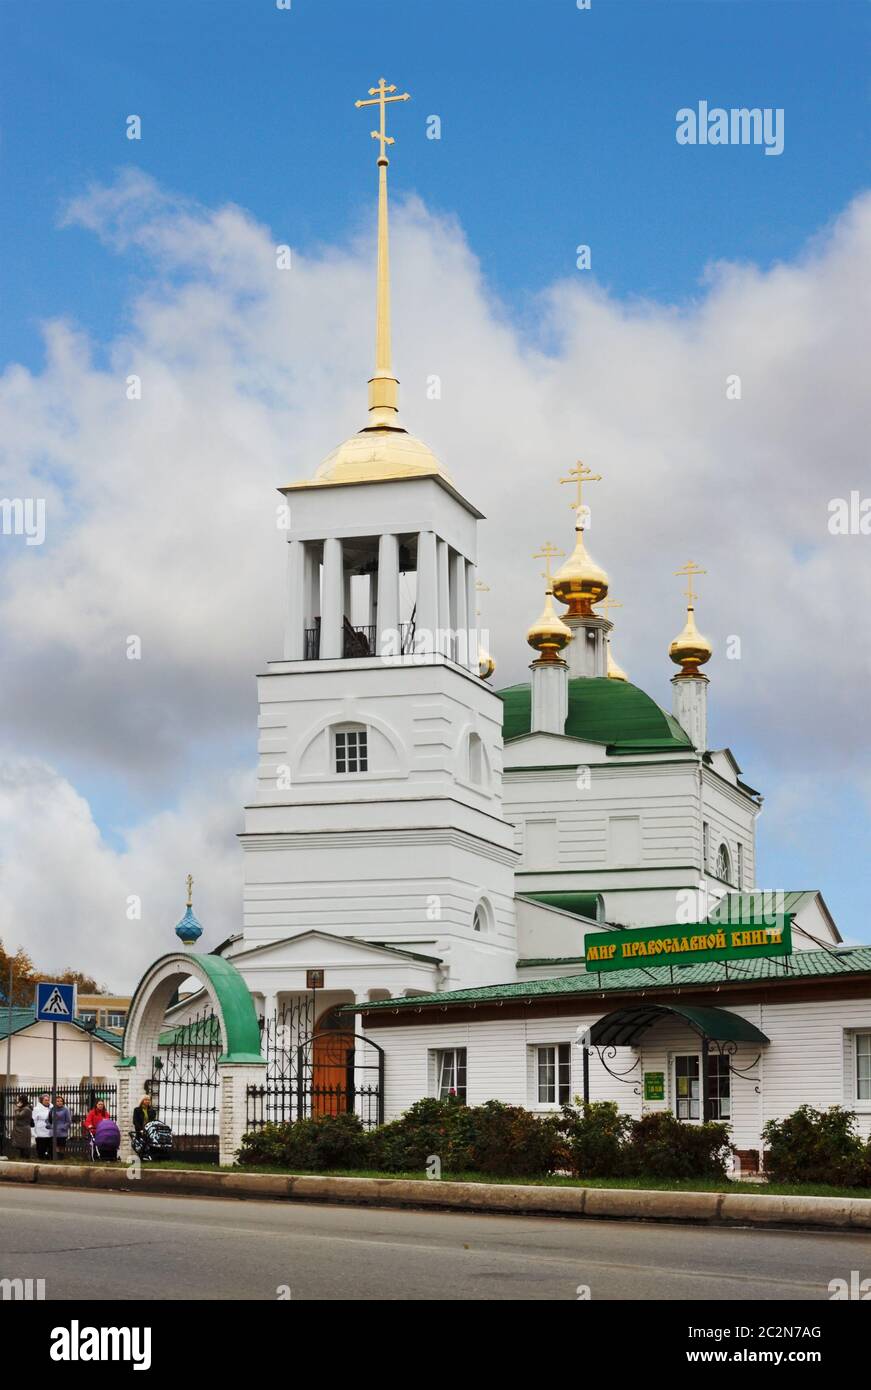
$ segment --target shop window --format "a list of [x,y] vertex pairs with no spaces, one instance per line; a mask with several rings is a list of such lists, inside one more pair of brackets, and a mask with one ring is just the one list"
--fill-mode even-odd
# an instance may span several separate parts
[[731,1119],[731,1078],[729,1058],[713,1052],[709,1057],[709,1077],[710,1119],[721,1121]]
[[676,1056],[674,1062],[675,1086],[675,1115],[680,1120],[698,1120],[700,1116],[700,1059],[698,1055]]

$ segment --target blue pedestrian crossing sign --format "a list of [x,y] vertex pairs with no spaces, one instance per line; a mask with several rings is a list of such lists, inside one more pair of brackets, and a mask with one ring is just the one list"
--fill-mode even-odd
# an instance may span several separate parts
[[61,1022],[71,1022],[76,1016],[76,985],[56,982],[38,982],[36,988],[36,1019],[40,1021]]

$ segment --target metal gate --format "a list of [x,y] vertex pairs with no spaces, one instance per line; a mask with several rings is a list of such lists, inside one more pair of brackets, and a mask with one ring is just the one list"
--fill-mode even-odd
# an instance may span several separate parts
[[205,1008],[183,1024],[172,1028],[160,1036],[157,1056],[153,1059],[151,1080],[145,1084],[159,1119],[173,1130],[173,1155],[194,1162],[218,1162],[219,1150],[220,1095],[218,1061],[222,1046],[219,1022],[209,1007]]
[[262,1021],[263,1051],[267,1061],[267,1085],[247,1088],[247,1128],[253,1131],[272,1123],[284,1123],[326,1115],[357,1113],[365,1129],[371,1129],[384,1122],[384,1050],[369,1038],[344,1029],[341,1017],[335,1012],[320,1020],[316,1031],[311,1030],[311,1001],[305,998],[294,1002],[273,1017]]

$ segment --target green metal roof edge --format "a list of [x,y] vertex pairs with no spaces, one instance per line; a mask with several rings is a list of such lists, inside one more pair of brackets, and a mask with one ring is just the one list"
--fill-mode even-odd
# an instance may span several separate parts
[[[581,974],[405,997],[343,1006],[346,1012],[377,1012],[427,1006],[439,1007],[513,999],[527,999],[614,992],[649,991],[653,988],[701,987],[725,982],[754,984],[777,979],[822,979],[837,976],[871,974],[871,945],[838,950],[798,951],[787,957],[757,957],[729,963],[732,973],[728,974],[724,962],[708,962],[685,966],[649,966],[610,972],[585,971]],[[829,968],[807,968],[814,965],[821,966],[826,962]],[[670,978],[672,968],[677,978]]]

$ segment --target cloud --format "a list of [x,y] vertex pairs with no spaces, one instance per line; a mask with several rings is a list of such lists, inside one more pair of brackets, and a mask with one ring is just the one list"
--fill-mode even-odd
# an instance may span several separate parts
[[[112,934],[135,850],[154,876],[146,891],[172,878],[161,913],[175,919],[183,851],[169,869],[158,858],[166,805],[189,807],[172,832],[198,846],[204,832],[190,816],[206,788],[227,790],[226,769],[253,763],[256,714],[253,674],[281,652],[285,575],[276,486],[311,474],[331,448],[363,423],[372,352],[373,247],[369,227],[349,245],[293,250],[293,269],[278,270],[271,232],[238,207],[210,209],[177,197],[144,176],[128,174],[73,201],[64,216],[130,262],[132,294],[124,332],[110,343],[92,343],[73,322],[45,324],[45,366],[35,373],[13,364],[0,379],[0,460],[4,495],[45,497],[48,535],[42,548],[5,536],[0,547],[0,609],[6,670],[5,742],[29,774],[4,786],[22,818],[16,883],[51,870],[53,902],[12,922],[12,938],[54,960],[62,938],[70,961],[88,959],[95,935]],[[869,396],[864,361],[871,300],[871,196],[860,197],[793,262],[765,271],[748,264],[714,264],[689,306],[617,302],[583,273],[546,289],[520,324],[499,304],[455,220],[436,217],[415,199],[393,209],[394,337],[404,419],[444,460],[461,491],[489,515],[480,532],[480,572],[490,585],[481,620],[491,631],[499,685],[526,677],[525,627],[541,608],[539,564],[522,560],[546,539],[572,544],[568,490],[557,481],[579,456],[605,476],[589,493],[594,515],[589,542],[621,602],[614,653],[633,679],[669,704],[667,644],[684,622],[676,570],[690,555],[705,567],[698,621],[719,647],[709,669],[712,736],[734,747],[752,783],[746,748],[764,750],[767,762],[854,777],[871,662],[856,620],[871,601],[868,537],[832,537],[827,531],[828,499],[868,487]],[[131,811],[123,853],[103,843],[76,786],[106,780]],[[226,837],[242,825],[240,800],[222,807],[224,836],[202,842],[206,878],[238,892],[242,858]],[[73,828],[87,876],[77,876],[75,855],[52,855],[39,821],[50,801],[52,825]],[[741,660],[727,660],[721,647],[729,634],[740,636]],[[741,400],[726,399],[728,375],[740,375]],[[430,375],[442,377],[442,399],[426,398]],[[141,660],[127,660],[129,637],[141,638]],[[128,377],[141,378],[141,400],[128,399]]]

